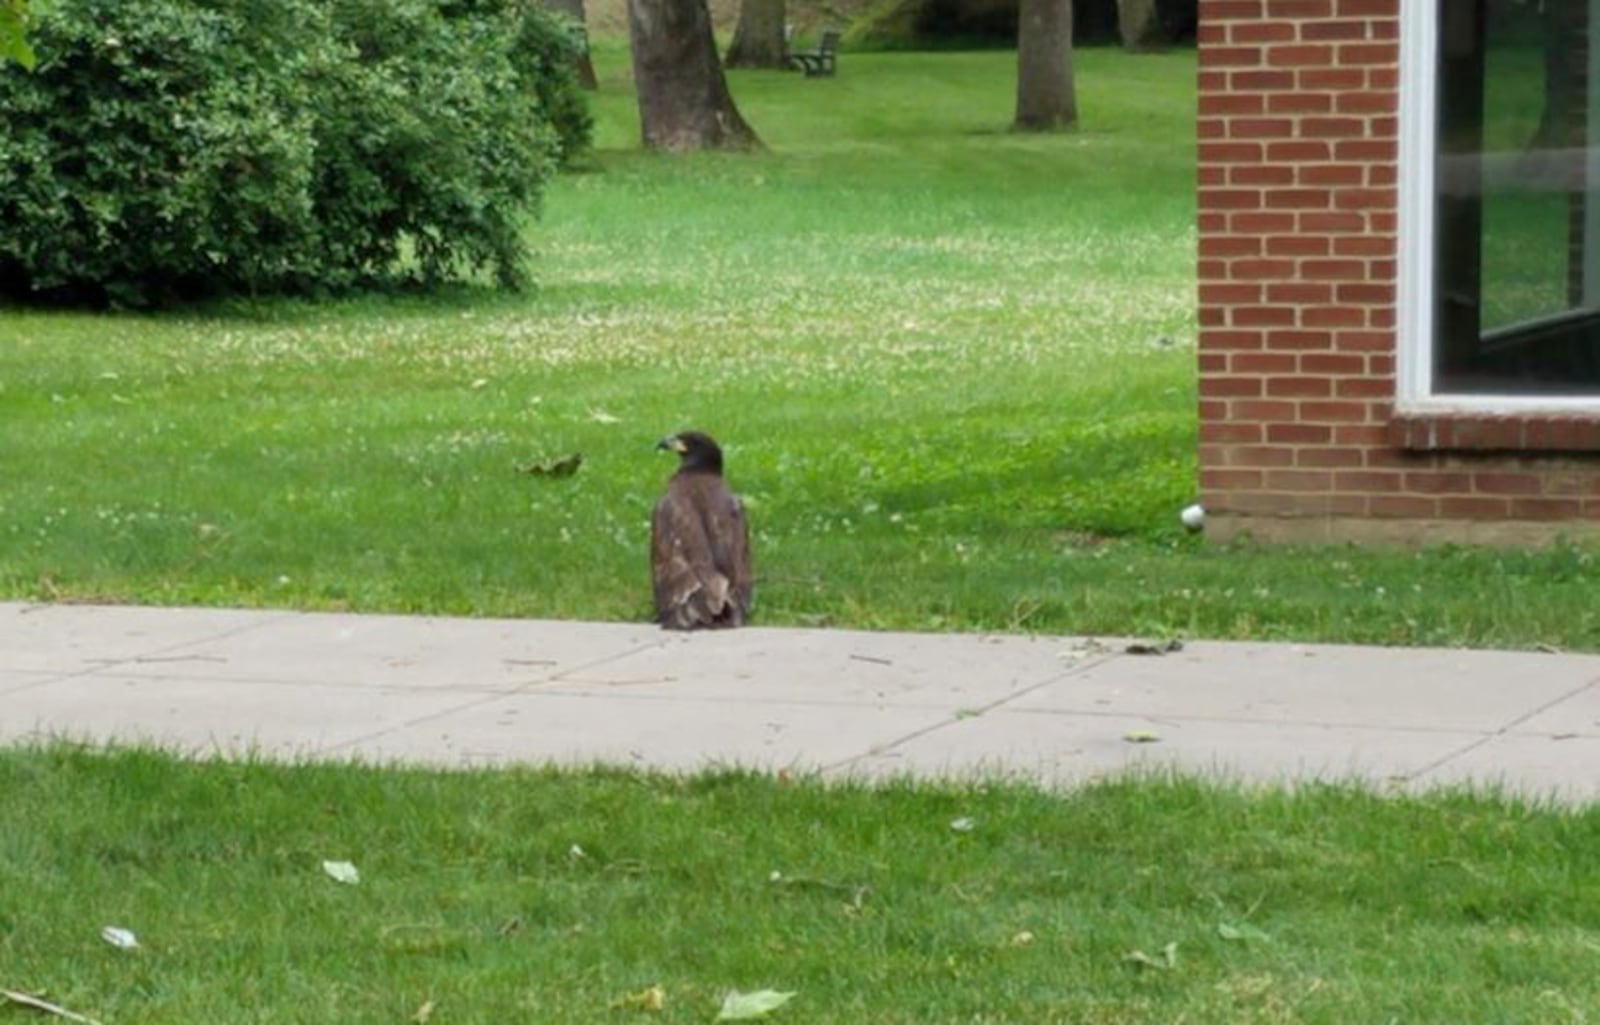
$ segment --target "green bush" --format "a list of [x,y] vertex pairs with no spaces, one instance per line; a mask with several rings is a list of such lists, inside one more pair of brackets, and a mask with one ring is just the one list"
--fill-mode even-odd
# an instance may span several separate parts
[[504,286],[520,283],[525,252],[521,226],[563,150],[585,142],[588,122],[561,106],[576,89],[567,70],[573,41],[564,25],[513,0],[446,5],[430,0],[58,0],[41,11],[35,35],[36,71],[0,67],[0,225],[0,285],[11,297],[142,306],[211,295],[267,292],[312,293],[409,278],[431,282],[487,270]]

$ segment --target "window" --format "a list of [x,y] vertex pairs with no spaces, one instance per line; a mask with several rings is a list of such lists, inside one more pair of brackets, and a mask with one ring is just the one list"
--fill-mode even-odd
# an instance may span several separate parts
[[1403,37],[1402,216],[1403,280],[1402,398],[1424,405],[1441,399],[1465,408],[1600,408],[1600,0],[1438,0],[1404,4]]

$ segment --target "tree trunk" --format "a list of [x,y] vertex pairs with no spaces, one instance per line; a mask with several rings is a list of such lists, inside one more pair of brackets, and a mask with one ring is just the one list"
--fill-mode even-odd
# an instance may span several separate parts
[[717,54],[706,0],[628,0],[631,52],[643,144],[645,148],[678,151],[712,148],[735,149],[760,148],[760,142],[733,103]]
[[1018,72],[1016,113],[1012,129],[1020,131],[1048,131],[1073,125],[1077,118],[1071,59],[1072,23],[1072,0],[1021,0],[1018,27]]
[[1128,50],[1137,51],[1159,48],[1166,42],[1163,27],[1160,21],[1155,0],[1118,0],[1119,31],[1123,47]]
[[550,9],[563,13],[585,29],[584,46],[575,64],[575,70],[581,87],[588,90],[597,89],[597,80],[590,55],[587,40],[584,0],[545,0]]
[[785,36],[786,0],[741,0],[740,11],[736,30],[724,60],[725,67],[783,69],[788,69],[788,50]]

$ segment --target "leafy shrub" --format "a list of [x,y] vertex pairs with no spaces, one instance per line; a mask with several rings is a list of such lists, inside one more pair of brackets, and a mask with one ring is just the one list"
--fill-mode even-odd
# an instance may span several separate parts
[[566,68],[572,40],[563,25],[512,0],[450,6],[431,0],[58,0],[41,11],[35,35],[36,71],[0,67],[0,225],[0,288],[12,296],[141,306],[215,294],[336,290],[406,276],[432,281],[489,269],[503,286],[520,283],[525,250],[520,228],[563,148],[586,140],[587,120],[564,111],[559,129],[546,109],[574,88]]

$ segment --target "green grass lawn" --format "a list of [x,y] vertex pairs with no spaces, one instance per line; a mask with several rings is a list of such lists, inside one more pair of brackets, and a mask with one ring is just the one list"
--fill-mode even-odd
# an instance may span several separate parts
[[[1254,794],[1185,782],[1117,781],[1057,796],[1014,785],[864,788],[723,773],[684,779],[618,773],[442,772],[182,762],[140,752],[100,755],[60,746],[0,754],[0,988],[28,990],[111,1025],[150,1023],[407,1023],[431,1003],[431,1023],[711,1022],[726,989],[796,991],[773,1021],[849,1025],[1164,1023],[1580,1023],[1600,1004],[1600,808],[1567,811],[1459,794],[1400,800],[1330,786]],[[362,881],[343,886],[324,875],[323,860],[354,862]],[[123,952],[100,940],[103,926],[130,928],[142,946]],[[666,999],[659,1013],[626,1007],[627,997],[659,985]],[[0,1003],[0,1023],[46,1020]]]
[[[466,288],[431,297],[393,295],[327,303],[255,302],[152,316],[0,311],[0,596],[619,619],[648,617],[645,553],[649,508],[672,466],[652,444],[678,428],[703,427],[725,442],[732,485],[749,499],[755,530],[759,621],[925,629],[986,629],[1600,648],[1600,606],[1592,601],[1593,548],[1513,554],[1454,549],[1416,555],[1337,549],[1210,548],[1181,530],[1176,512],[1194,496],[1193,54],[1078,53],[1082,129],[1050,138],[1008,134],[1015,66],[1012,54],[846,54],[836,80],[757,72],[733,75],[732,88],[769,152],[672,158],[640,154],[624,50],[601,44],[598,149],[586,168],[557,182],[532,232],[537,287],[519,296]],[[579,475],[557,482],[517,473],[518,465],[582,452]]]

